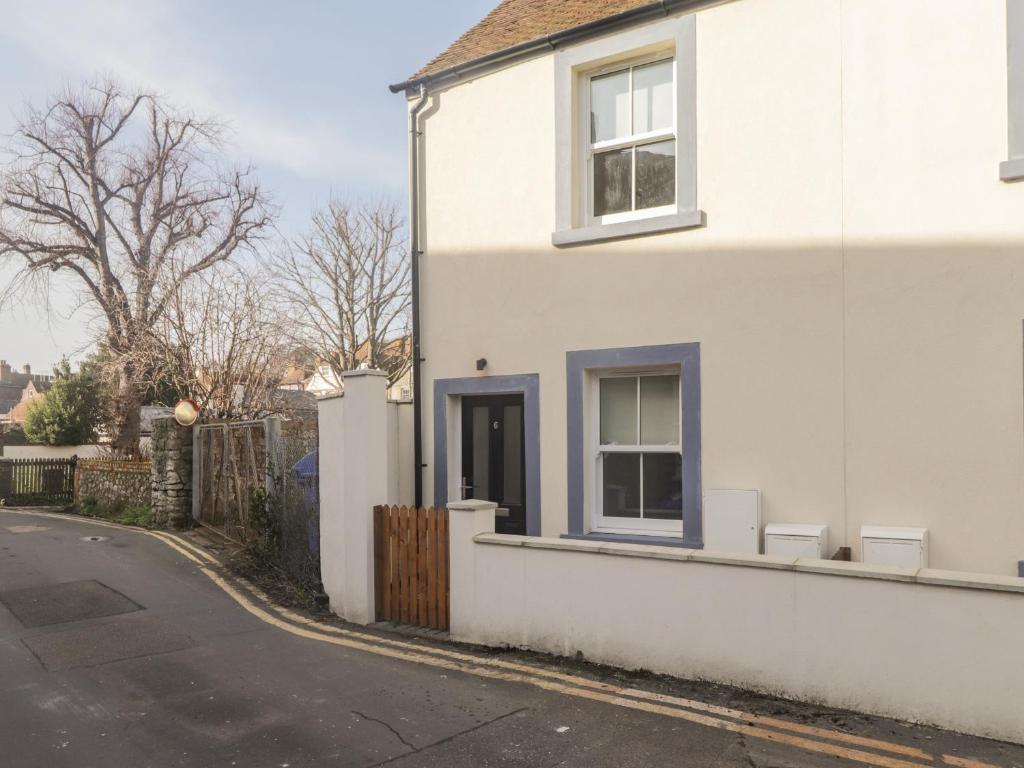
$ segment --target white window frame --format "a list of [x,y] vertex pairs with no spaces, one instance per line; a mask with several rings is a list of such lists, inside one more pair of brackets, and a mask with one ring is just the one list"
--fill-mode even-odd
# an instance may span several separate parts
[[1001,180],[1005,182],[1019,182],[1024,180],[1024,0],[1006,0],[1007,39],[1008,122],[1008,159],[1001,163],[999,169]]
[[[566,246],[705,226],[706,216],[697,206],[696,75],[696,14],[679,15],[555,50],[556,212],[552,244]],[[651,62],[667,58],[674,59],[674,102],[676,154],[676,185],[674,205],[604,216],[597,220],[592,214],[592,173],[590,169],[589,80],[593,75],[619,70],[639,62]]]
[[[669,205],[636,209],[636,149],[644,145],[671,140],[676,142],[677,162],[676,174],[678,171],[678,142],[677,131],[678,113],[676,81],[677,69],[674,51],[665,50],[612,63],[580,74],[580,83],[578,124],[580,128],[577,145],[585,150],[578,152],[578,172],[585,181],[580,187],[585,190],[580,204],[587,226],[612,224],[675,214],[678,210],[677,200]],[[632,134],[633,108],[633,73],[636,68],[670,60],[672,63],[672,124],[669,128],[637,134]],[[591,81],[597,77],[629,70],[629,104],[628,108],[631,130],[629,136],[591,143]],[[594,215],[594,156],[601,153],[626,148],[633,149],[631,189],[631,210],[600,216]]]
[[[594,470],[593,507],[591,519],[591,531],[600,533],[651,535],[683,537],[682,507],[679,520],[609,517],[603,515],[604,494],[603,489],[603,459],[606,454],[617,453],[621,454],[632,453],[647,454],[660,453],[682,455],[683,436],[682,431],[682,381],[681,370],[677,367],[648,369],[631,369],[595,371],[591,379],[591,444],[590,449]],[[640,380],[645,377],[672,376],[678,377],[677,397],[678,421],[676,444],[644,445],[639,443],[641,426]],[[600,434],[600,391],[601,381],[610,378],[637,378],[637,445],[602,444]],[[643,504],[643,471],[641,458],[640,483],[640,495],[641,509]]]

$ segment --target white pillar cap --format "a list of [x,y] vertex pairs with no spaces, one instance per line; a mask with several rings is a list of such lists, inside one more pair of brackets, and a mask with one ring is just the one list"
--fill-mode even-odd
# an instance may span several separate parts
[[497,509],[497,503],[489,501],[471,499],[466,500],[454,501],[448,503],[447,508],[451,511],[482,511]]
[[352,378],[368,376],[377,377],[386,377],[388,376],[387,372],[376,369],[354,369],[356,370],[345,371],[340,374],[342,378]]

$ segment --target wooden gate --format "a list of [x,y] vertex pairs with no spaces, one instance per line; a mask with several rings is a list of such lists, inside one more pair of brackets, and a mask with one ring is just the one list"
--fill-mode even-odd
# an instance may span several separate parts
[[218,529],[235,541],[246,542],[250,536],[249,511],[251,489],[267,487],[268,481],[267,442],[266,427],[264,421],[242,421],[200,425],[196,432],[193,472],[197,474],[195,485],[198,491],[193,501],[196,519],[201,523]]
[[448,514],[446,509],[385,506],[374,507],[375,576],[376,620],[426,627],[445,631],[449,629]]
[[74,500],[74,478],[77,459],[73,457],[69,459],[0,459],[0,499],[6,506],[53,505],[71,504]]

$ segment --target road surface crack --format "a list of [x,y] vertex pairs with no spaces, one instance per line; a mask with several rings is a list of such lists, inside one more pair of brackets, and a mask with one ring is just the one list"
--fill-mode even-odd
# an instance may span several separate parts
[[361,712],[353,710],[352,713],[364,720],[376,723],[384,726],[404,745],[413,752],[417,751],[417,747],[408,741],[391,725],[382,719],[371,717]]
[[[378,768],[383,765],[405,759],[411,755],[443,745],[461,737],[475,732],[490,725],[528,710],[530,707],[523,707],[498,716],[472,727],[427,745],[419,749],[413,748],[412,752],[390,758],[370,766],[367,768]],[[401,739],[397,732],[386,723],[365,716],[358,712],[353,711],[353,713],[365,719],[381,723],[386,726]],[[402,739],[403,744],[409,744]]]

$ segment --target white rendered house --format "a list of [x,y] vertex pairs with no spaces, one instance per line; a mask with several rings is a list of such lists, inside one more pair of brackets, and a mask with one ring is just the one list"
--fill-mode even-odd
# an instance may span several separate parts
[[703,547],[713,525],[706,502],[722,490],[756,490],[762,523],[826,526],[829,555],[842,546],[863,559],[862,528],[927,530],[926,553],[933,567],[1016,575],[1024,554],[1024,187],[1014,182],[1024,174],[1024,2],[1018,0],[761,0],[564,3],[509,0],[397,90],[407,93],[413,125],[414,221],[417,257],[421,501],[436,504],[470,496],[499,502],[498,532]]

